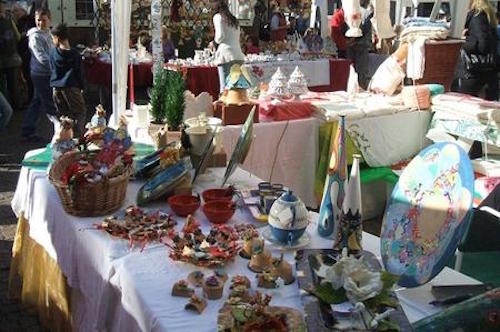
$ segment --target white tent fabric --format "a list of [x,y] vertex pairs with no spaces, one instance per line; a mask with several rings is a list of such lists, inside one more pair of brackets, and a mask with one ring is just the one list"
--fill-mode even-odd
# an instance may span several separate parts
[[314,27],[316,23],[317,13],[318,8],[320,12],[321,36],[323,38],[330,36],[330,28],[328,20],[328,5],[327,0],[312,0],[311,4],[310,27]]
[[161,38],[162,32],[162,9],[161,0],[153,0],[151,4],[151,16],[152,38],[152,50],[154,67],[153,69],[153,73],[157,73],[156,72],[160,66],[160,69],[164,62],[164,57]]
[[130,25],[131,15],[131,0],[111,0],[111,41],[112,47],[111,51],[112,65],[112,114],[110,120],[110,126],[117,126],[120,113],[124,112],[126,108],[126,102],[129,54]]

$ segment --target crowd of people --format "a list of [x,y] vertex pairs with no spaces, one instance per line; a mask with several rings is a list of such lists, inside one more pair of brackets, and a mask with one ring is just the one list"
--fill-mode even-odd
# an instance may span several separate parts
[[22,141],[39,141],[36,131],[40,115],[46,114],[53,123],[61,116],[67,116],[76,121],[75,131],[77,135],[81,133],[85,124],[86,108],[82,93],[83,85],[83,79],[80,52],[70,47],[68,28],[63,24],[57,24],[51,28],[52,24],[50,11],[45,8],[37,8],[31,16],[22,6],[14,5],[11,9],[11,18],[6,15],[5,1],[0,0],[0,67],[0,80],[1,84],[0,95],[0,130],[5,129],[14,111],[22,110],[27,107],[25,111],[20,134]]
[[[83,83],[81,56],[68,42],[68,28],[61,23],[52,28],[51,15],[49,9],[41,8],[29,12],[21,6],[14,4],[7,15],[4,0],[0,0],[0,129],[4,130],[13,112],[20,110],[25,110],[20,136],[23,141],[35,141],[39,139],[35,134],[40,114],[46,114],[52,120],[65,114],[76,121],[76,134],[81,133],[85,120],[85,102],[82,95]],[[259,0],[255,5],[255,22],[270,33],[267,37],[262,32],[246,36],[242,44],[239,38],[241,33],[238,20],[231,14],[225,0],[212,0],[212,7],[215,36],[214,41],[218,48],[216,53],[220,71],[221,83],[232,65],[243,61],[244,53],[260,53],[259,42],[262,38],[282,40],[291,35],[301,35],[311,49],[321,49],[323,43],[317,27],[309,28],[309,13],[297,2],[289,1],[287,18],[277,3],[272,4],[269,15],[263,13],[266,6]],[[463,36],[465,40],[458,63],[453,90],[498,101],[499,87],[497,76],[500,51],[500,28],[498,24],[499,15],[488,0],[470,0],[468,13]],[[342,8],[335,10],[330,21],[331,37],[338,49],[338,56],[353,60],[359,79],[360,86],[366,88],[370,80],[368,64],[369,55],[375,48],[377,37],[372,25],[373,10],[369,0],[361,0],[361,23],[362,37],[348,39],[345,35],[348,28]],[[170,30],[164,26],[162,34],[164,56],[166,61],[179,56]],[[398,33],[400,26],[394,28],[396,37],[382,52],[389,54],[398,47]],[[471,59],[481,62],[480,66],[470,63]]]

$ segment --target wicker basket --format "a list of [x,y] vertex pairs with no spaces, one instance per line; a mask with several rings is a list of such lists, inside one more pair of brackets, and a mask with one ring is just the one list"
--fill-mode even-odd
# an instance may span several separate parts
[[101,181],[97,183],[85,183],[73,187],[71,191],[68,184],[64,184],[60,180],[63,173],[70,164],[81,156],[81,153],[67,153],[59,158],[52,166],[49,172],[49,179],[56,189],[61,200],[64,210],[69,214],[81,217],[87,217],[100,216],[112,213],[120,208],[125,198],[130,172],[127,171],[117,176],[110,178],[105,178]]

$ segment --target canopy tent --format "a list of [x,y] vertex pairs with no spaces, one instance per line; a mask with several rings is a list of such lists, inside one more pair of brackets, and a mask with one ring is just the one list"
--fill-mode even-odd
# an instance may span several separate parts
[[119,123],[118,119],[121,112],[125,111],[126,107],[127,79],[129,56],[130,24],[131,16],[131,0],[111,0],[111,41],[112,79],[112,114],[110,120],[111,126],[115,126]]

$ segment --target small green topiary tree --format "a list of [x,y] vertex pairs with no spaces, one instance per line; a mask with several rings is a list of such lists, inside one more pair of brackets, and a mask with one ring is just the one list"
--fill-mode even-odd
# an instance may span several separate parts
[[166,86],[166,93],[164,101],[164,106],[166,113],[166,117],[168,125],[170,130],[174,131],[178,131],[183,121],[185,102],[184,92],[185,90],[185,83],[181,73],[177,71],[167,71]]
[[165,123],[165,119],[167,118],[167,110],[165,106],[165,100],[167,93],[168,74],[167,71],[160,67],[155,74],[153,85],[150,96],[151,108],[150,113],[153,119],[152,123],[160,124]]

